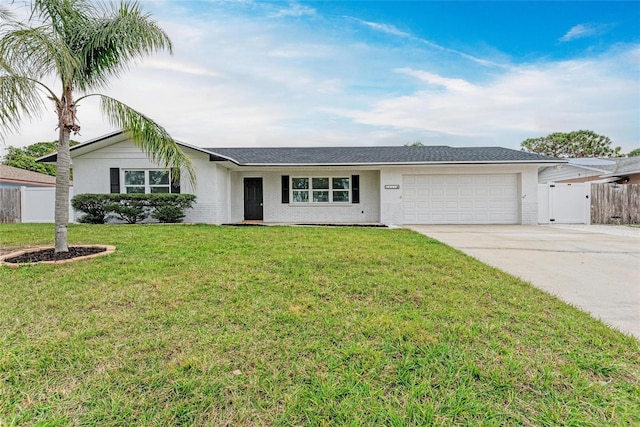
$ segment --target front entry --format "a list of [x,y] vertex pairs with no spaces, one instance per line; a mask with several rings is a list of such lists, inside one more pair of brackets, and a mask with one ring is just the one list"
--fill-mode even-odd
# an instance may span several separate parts
[[262,178],[244,178],[244,220],[263,220],[263,191]]

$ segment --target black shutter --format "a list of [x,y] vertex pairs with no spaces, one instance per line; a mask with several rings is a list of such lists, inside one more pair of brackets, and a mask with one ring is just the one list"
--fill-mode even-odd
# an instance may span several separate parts
[[110,168],[110,193],[115,194],[120,193],[120,169],[118,168]]
[[352,203],[360,203],[360,198],[359,179],[359,175],[352,175],[351,179],[352,183]]
[[282,177],[281,175],[281,180],[282,186],[281,184],[282,192],[282,203],[284,204],[288,204],[289,202],[289,176],[283,175]]
[[[171,188],[169,191],[173,194],[180,194],[180,169],[176,168],[172,168],[169,172],[169,176],[171,179]],[[174,178],[179,178],[175,181],[174,182]]]

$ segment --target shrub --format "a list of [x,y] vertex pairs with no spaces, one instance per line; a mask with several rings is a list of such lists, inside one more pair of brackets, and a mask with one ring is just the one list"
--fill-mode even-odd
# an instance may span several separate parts
[[86,213],[79,220],[80,223],[104,224],[108,213],[109,207],[108,205],[112,203],[108,194],[80,194],[73,197],[71,204],[74,209]]
[[186,209],[191,208],[196,199],[195,195],[185,194],[79,194],[72,199],[72,207],[86,214],[78,220],[81,222],[98,224],[107,222],[109,218],[116,218],[132,224],[145,220],[150,216],[162,223],[174,223],[181,222],[184,218]]
[[191,208],[195,200],[195,196],[188,194],[153,194],[149,200],[150,204],[153,209],[151,216],[155,219],[162,223],[180,223],[184,218],[186,209]]
[[149,206],[146,194],[112,194],[113,202],[110,206],[111,214],[117,218],[125,221],[130,224],[134,224],[147,218],[150,212]]

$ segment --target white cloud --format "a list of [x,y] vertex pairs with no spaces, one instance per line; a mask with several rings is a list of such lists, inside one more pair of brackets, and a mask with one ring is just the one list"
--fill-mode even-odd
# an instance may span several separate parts
[[404,32],[400,30],[394,26],[389,24],[379,23],[366,21],[355,18],[344,17],[360,23],[376,31],[382,32],[388,34],[403,37],[412,37],[410,33]]
[[640,85],[632,70],[637,68],[636,58],[640,49],[635,48],[615,55],[599,58],[522,66],[505,73],[486,83],[476,84],[466,80],[449,78],[426,71],[407,68],[396,69],[396,72],[415,77],[425,84],[422,88],[408,95],[382,98],[369,109],[333,111],[370,126],[409,129],[484,140],[505,135],[542,136],[555,131],[567,131],[581,129],[592,129],[630,147],[634,141],[629,135],[638,136],[637,120],[638,116]]
[[393,71],[415,77],[432,85],[441,86],[447,89],[447,90],[461,92],[463,91],[470,92],[474,90],[474,86],[468,82],[462,79],[455,79],[443,77],[431,72],[416,70],[409,68],[399,68]]
[[291,2],[288,8],[281,9],[271,15],[273,17],[299,17],[307,15],[316,15],[316,10],[310,7],[306,6],[293,2]]
[[352,20],[368,27],[376,31],[396,36],[417,42],[434,49],[453,54],[476,63],[483,66],[492,67],[507,68],[507,65],[498,63],[493,61],[477,57],[464,52],[446,47],[430,40],[414,36],[413,34],[400,30],[394,26],[389,24],[366,21],[350,17],[344,17],[347,19]]
[[170,59],[157,59],[151,58],[146,60],[139,65],[143,68],[146,68],[169,71],[174,71],[180,73],[209,77],[224,78],[224,75],[215,71],[200,67],[191,64]]
[[579,24],[572,27],[564,36],[559,39],[559,41],[564,42],[570,41],[581,38],[590,37],[601,34],[607,31],[610,26],[605,24]]

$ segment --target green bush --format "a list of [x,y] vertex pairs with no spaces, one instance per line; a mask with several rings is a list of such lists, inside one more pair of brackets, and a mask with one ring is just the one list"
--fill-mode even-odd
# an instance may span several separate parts
[[191,208],[196,198],[194,195],[186,194],[151,194],[149,200],[150,205],[153,209],[151,215],[155,219],[162,223],[180,223],[184,218],[186,209]]
[[116,194],[112,196],[113,202],[110,206],[111,210],[110,214],[121,220],[125,221],[130,224],[134,224],[147,218],[150,213],[150,208],[146,194]]
[[100,224],[104,224],[108,213],[109,207],[112,201],[108,194],[80,194],[73,197],[71,204],[74,209],[86,214],[79,219],[79,222],[83,223]]
[[133,224],[145,220],[150,216],[160,222],[167,223],[174,223],[181,222],[184,218],[186,209],[191,208],[196,199],[195,195],[185,194],[79,194],[72,199],[72,207],[86,214],[78,220],[81,222],[99,224],[107,222],[112,217]]

